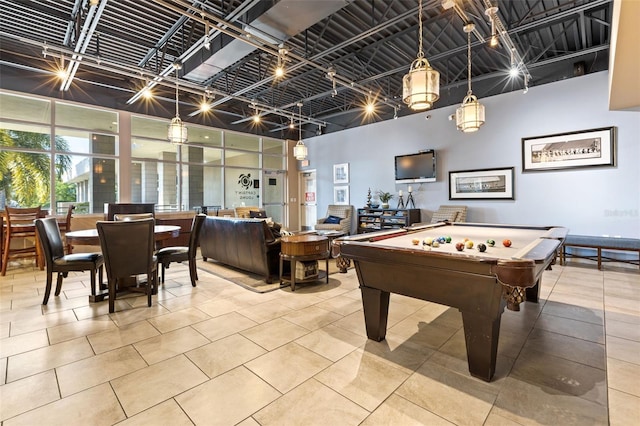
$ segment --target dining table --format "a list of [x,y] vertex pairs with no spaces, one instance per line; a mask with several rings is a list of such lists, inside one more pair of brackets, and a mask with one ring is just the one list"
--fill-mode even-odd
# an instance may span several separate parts
[[[81,245],[100,246],[100,241],[97,228],[87,229],[66,232],[67,241],[73,248],[73,245]],[[180,232],[180,226],[172,225],[154,225],[154,233],[156,242],[173,238],[178,237]],[[98,283],[98,290],[95,295],[89,295],[89,302],[93,303],[102,301],[108,298],[107,284],[103,283]],[[130,282],[124,282],[118,284],[121,289],[125,291],[128,286],[135,284],[135,278]]]

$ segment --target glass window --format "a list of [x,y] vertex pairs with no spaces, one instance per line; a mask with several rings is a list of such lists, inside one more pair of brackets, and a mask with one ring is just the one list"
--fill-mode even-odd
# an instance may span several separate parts
[[58,164],[66,161],[69,165],[56,181],[55,191],[56,211],[59,215],[65,213],[67,205],[72,202],[76,205],[75,214],[103,213],[105,203],[117,202],[118,165],[118,160],[111,158],[104,158],[76,155],[59,154],[55,156]]
[[204,146],[217,147],[222,147],[222,131],[215,129],[203,127],[192,127],[188,126],[188,144],[195,144]]
[[225,132],[224,136],[225,148],[233,148],[245,150],[250,151],[259,151],[259,137],[253,135],[237,133],[229,132]]
[[283,156],[284,154],[284,150],[285,144],[283,140],[271,139],[267,138],[263,138],[263,151],[262,149],[263,154],[271,154]]
[[258,170],[248,169],[237,169],[225,168],[225,208],[234,208],[240,206],[259,206],[260,192],[260,174]]
[[177,155],[178,145],[173,145],[166,141],[161,141],[149,139],[136,138],[132,138],[131,153],[132,158],[140,159],[165,160],[176,161]]
[[260,166],[259,155],[258,153],[251,153],[226,149],[225,152],[225,166],[240,167],[252,167],[257,168]]
[[47,124],[51,124],[51,101],[21,96],[5,93],[0,93],[0,117],[8,119],[27,121]]
[[79,153],[95,153],[111,155],[117,155],[116,137],[112,135],[105,135],[82,130],[60,129],[56,129],[56,136],[62,138],[66,142],[61,149],[57,147],[57,151],[63,151]]
[[157,211],[165,211],[184,210],[184,206],[180,206],[179,202],[178,183],[178,164],[170,162],[146,161],[132,161],[131,168],[131,202],[136,203],[155,203]]
[[263,155],[263,168],[266,169],[284,170],[285,166],[284,165],[284,157],[280,156],[275,156]]
[[222,168],[188,164],[183,166],[182,180],[183,184],[182,191],[182,195],[183,203],[188,210],[199,210],[202,206],[220,209],[223,205],[223,191]]
[[168,127],[170,120],[162,120],[143,117],[131,116],[131,132],[132,136],[138,136],[146,138],[163,140],[168,143],[167,138]]
[[56,102],[55,125],[62,126],[113,133],[118,133],[118,117],[117,112],[98,109]]

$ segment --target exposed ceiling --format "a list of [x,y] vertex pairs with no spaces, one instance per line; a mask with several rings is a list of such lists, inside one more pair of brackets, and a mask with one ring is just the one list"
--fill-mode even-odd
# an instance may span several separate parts
[[[175,114],[175,84],[179,83],[180,114],[184,121],[281,138],[297,139],[300,111],[306,135],[336,131],[412,113],[402,102],[402,78],[418,53],[419,1],[383,0],[67,0],[49,1],[3,0],[0,4],[0,87],[9,89],[169,118]],[[425,57],[440,74],[440,98],[434,107],[460,104],[467,91],[467,37],[463,27],[467,18],[477,29],[471,34],[473,94],[481,98],[546,83],[608,69],[613,0],[423,0],[423,40]],[[62,90],[54,71],[63,62],[68,69],[73,52],[82,56],[68,90]],[[485,9],[497,5],[497,15],[505,31],[497,48],[487,45],[493,29]],[[274,78],[280,44],[286,49],[284,78]],[[138,99],[142,88],[153,84],[154,101]],[[365,117],[362,106],[369,100],[376,100],[376,113]],[[208,113],[198,112],[199,104],[204,97],[215,107]],[[511,64],[521,62],[518,77],[507,76]],[[262,113],[262,123],[257,125],[251,120],[256,111]],[[327,72],[335,68],[335,92]],[[182,63],[177,80],[173,63]],[[293,119],[296,129],[288,129]]]

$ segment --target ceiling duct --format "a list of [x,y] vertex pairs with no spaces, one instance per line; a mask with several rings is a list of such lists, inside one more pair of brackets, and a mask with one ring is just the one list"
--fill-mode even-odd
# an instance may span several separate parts
[[[246,21],[250,21],[242,28],[245,32],[277,45],[296,35],[346,6],[354,0],[281,0],[274,4],[270,2],[261,2],[247,13]],[[210,78],[253,52],[256,48],[248,43],[225,34],[220,34],[211,40],[211,50],[202,49],[202,55],[194,55],[183,64],[184,78],[195,82],[204,82]]]

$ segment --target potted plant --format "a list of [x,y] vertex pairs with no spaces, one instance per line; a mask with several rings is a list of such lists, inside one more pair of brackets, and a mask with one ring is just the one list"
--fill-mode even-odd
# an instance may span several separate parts
[[382,204],[381,207],[384,208],[389,208],[389,201],[393,199],[394,197],[393,193],[383,191],[378,189],[377,193],[376,193],[379,199]]

